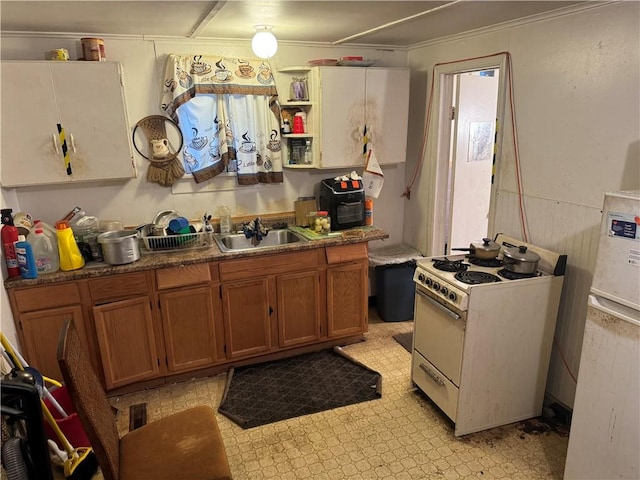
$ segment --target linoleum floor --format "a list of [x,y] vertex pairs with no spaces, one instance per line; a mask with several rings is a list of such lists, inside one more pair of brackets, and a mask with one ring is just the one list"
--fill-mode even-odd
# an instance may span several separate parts
[[[454,437],[451,423],[430,400],[412,387],[410,379],[411,355],[391,336],[413,330],[412,322],[382,322],[371,307],[369,331],[364,342],[344,347],[347,352],[369,367],[381,373],[383,378],[381,399],[244,430],[221,414],[217,415],[234,479],[311,479],[315,480],[360,479],[527,479],[562,479],[568,440],[567,433],[533,420],[521,422],[458,438]],[[214,376],[113,398],[111,403],[119,409],[118,427],[122,435],[129,429],[129,406],[146,402],[149,423],[167,414],[200,404],[209,404],[217,410],[224,390],[226,374]]]

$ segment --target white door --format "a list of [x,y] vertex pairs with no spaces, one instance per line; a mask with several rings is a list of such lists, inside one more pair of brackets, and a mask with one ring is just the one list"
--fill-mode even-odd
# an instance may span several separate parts
[[[9,61],[2,64],[2,186],[41,185],[93,180],[133,178],[135,173],[120,65],[116,62],[29,62]],[[57,127],[58,123],[64,129],[68,155],[71,167],[68,175]]]
[[369,68],[366,72],[366,122],[370,146],[376,154],[376,158],[381,165],[404,163],[406,159],[406,151],[409,101],[410,69],[387,69]]
[[353,165],[364,165],[362,138],[365,115],[365,68],[341,67],[321,67],[320,72],[321,104],[320,108],[321,122],[320,134],[322,139],[320,164],[322,168],[340,168]]
[[493,168],[498,88],[498,70],[492,70],[494,76],[481,76],[477,72],[457,75],[457,87],[456,92],[451,165],[449,188],[450,202],[450,234],[448,244],[448,248],[467,247],[470,243],[479,241],[491,234],[488,230]]
[[62,182],[68,181],[56,128],[59,118],[50,70],[46,62],[8,62],[2,64],[2,100],[1,104],[2,126],[2,184],[6,186],[30,183],[39,184],[49,181]]

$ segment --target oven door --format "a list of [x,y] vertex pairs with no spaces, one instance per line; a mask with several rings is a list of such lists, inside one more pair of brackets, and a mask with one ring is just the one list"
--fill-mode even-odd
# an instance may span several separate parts
[[466,322],[466,312],[454,310],[428,292],[418,284],[416,290],[414,320],[414,348],[454,384],[459,387],[461,371],[463,347]]

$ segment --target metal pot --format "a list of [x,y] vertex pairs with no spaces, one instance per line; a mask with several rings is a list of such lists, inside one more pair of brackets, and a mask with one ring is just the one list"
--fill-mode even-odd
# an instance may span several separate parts
[[514,273],[529,274],[533,274],[537,271],[538,261],[540,260],[540,256],[534,252],[528,251],[527,246],[520,246],[518,247],[505,248],[503,255],[503,264],[506,269]]
[[470,244],[470,248],[452,248],[452,251],[468,251],[473,256],[480,259],[491,259],[496,258],[500,250],[500,245],[489,238],[483,238],[482,243],[474,243]]
[[140,250],[138,232],[137,230],[121,230],[119,231],[111,231],[100,234],[97,239],[98,243],[102,246],[104,261],[109,264],[114,265],[118,265],[132,263],[140,259]]

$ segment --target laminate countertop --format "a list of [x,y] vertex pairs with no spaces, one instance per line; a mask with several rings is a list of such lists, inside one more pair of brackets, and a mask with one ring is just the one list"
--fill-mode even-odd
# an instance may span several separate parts
[[325,238],[319,238],[285,245],[232,252],[222,252],[214,241],[207,247],[179,250],[167,252],[150,252],[141,245],[141,258],[135,262],[123,265],[111,265],[104,263],[91,262],[80,269],[66,272],[60,271],[46,275],[42,275],[35,279],[9,278],[3,282],[6,289],[55,283],[149,270],[162,268],[208,262],[222,261],[234,259],[276,254],[373,241],[389,238],[388,233],[374,227],[363,227],[346,230],[348,236],[338,235],[331,235]]

